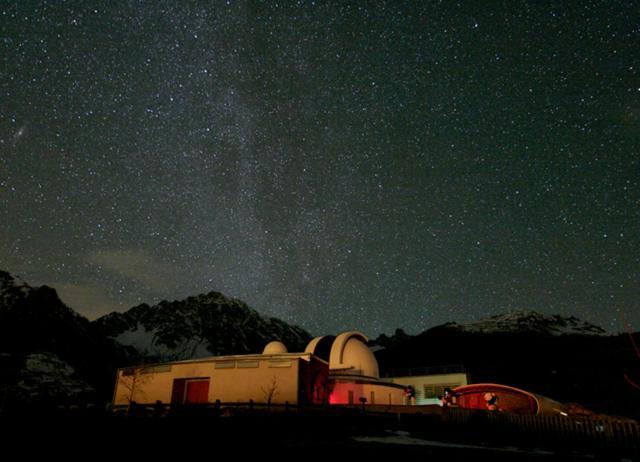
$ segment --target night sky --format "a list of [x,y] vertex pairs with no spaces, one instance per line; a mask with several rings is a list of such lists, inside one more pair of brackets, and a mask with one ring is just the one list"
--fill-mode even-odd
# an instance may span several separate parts
[[446,321],[466,322],[516,309],[577,316],[613,332],[622,331],[621,311],[636,329],[640,328],[640,8],[637,2],[592,1],[418,2],[246,2],[20,1],[0,3],[0,267],[32,283],[52,285],[68,305],[92,319],[108,312],[215,290],[243,300],[260,312],[299,324],[316,335],[356,328],[372,336],[400,327],[413,334]]

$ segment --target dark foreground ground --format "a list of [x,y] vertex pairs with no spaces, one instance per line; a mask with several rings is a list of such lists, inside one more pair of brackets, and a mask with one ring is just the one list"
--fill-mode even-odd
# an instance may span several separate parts
[[64,417],[25,417],[0,420],[2,427],[0,435],[5,451],[17,451],[22,459],[43,456],[50,458],[81,458],[87,460],[113,458],[128,460],[162,458],[221,460],[230,456],[241,459],[245,456],[257,456],[262,460],[303,460],[356,458],[360,460],[395,460],[408,457],[431,461],[474,460],[510,461],[603,460],[621,461],[638,460],[638,454],[621,451],[589,451],[549,444],[543,441],[508,440],[497,435],[493,439],[479,433],[456,434],[447,429],[422,423],[400,422],[394,419],[359,415],[308,415],[279,413],[259,415],[203,416],[194,415],[172,416],[160,418],[116,418],[103,415]]

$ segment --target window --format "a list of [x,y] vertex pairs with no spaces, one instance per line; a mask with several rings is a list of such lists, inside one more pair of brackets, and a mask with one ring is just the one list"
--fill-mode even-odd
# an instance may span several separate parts
[[169,364],[165,365],[158,365],[146,366],[132,367],[126,368],[122,370],[122,376],[131,376],[136,375],[136,371],[140,374],[153,374],[158,373],[169,372],[172,370],[172,366]]
[[348,393],[348,404],[352,405],[353,403],[354,405],[354,392],[351,390],[349,390]]
[[275,360],[273,361],[269,361],[269,368],[290,368],[292,365],[292,361],[287,361],[289,360],[283,361],[279,361]]
[[215,362],[215,369],[228,369],[235,368],[235,361],[218,361],[220,362]]
[[375,404],[375,392],[373,391],[371,391],[370,398],[370,402],[371,404]]
[[449,388],[453,389],[461,385],[458,383],[451,383],[447,384],[434,384],[424,385],[423,390],[424,388],[424,399],[436,399],[443,396],[445,388]]
[[149,374],[167,372],[171,372],[173,366],[169,365],[158,365],[156,366],[143,366],[141,370],[141,374]]
[[237,367],[240,368],[258,368],[259,366],[259,361],[238,361],[237,363]]

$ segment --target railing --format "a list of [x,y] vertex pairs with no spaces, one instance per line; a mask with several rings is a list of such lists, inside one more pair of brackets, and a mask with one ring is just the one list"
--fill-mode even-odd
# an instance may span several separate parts
[[465,373],[466,371],[463,365],[459,364],[455,364],[451,365],[427,366],[423,367],[401,368],[391,369],[390,371],[383,373],[382,377],[404,377],[426,375],[448,374],[457,373]]
[[137,403],[131,407],[126,404],[116,405],[112,406],[112,413],[121,414],[127,412],[132,412],[139,416],[161,415],[165,415],[169,412],[173,412],[177,410],[204,410],[221,411],[227,409],[269,410],[278,411],[283,411],[298,410],[298,405],[288,403],[290,402],[280,403],[255,402],[251,400],[247,402],[223,402],[217,401],[213,403],[191,404],[170,405],[162,403],[158,404],[150,403]]
[[[173,414],[190,416],[261,415],[267,414],[319,416],[361,416],[374,425],[396,425],[426,435],[430,438],[459,439],[465,442],[473,440],[503,444],[512,444],[556,450],[570,450],[608,451],[636,455],[640,455],[640,424],[634,421],[621,419],[595,420],[565,416],[538,416],[455,408],[444,409],[439,406],[369,405],[330,405],[302,406],[286,403],[249,402],[221,402],[187,406],[179,406],[168,410],[152,404],[137,404],[133,417],[162,417]],[[114,411],[124,416],[128,406],[115,406]]]
[[626,449],[640,452],[640,424],[630,420],[595,420],[565,416],[550,416],[522,415],[500,412],[479,411],[453,408],[442,413],[441,421],[444,426],[464,427],[472,432],[479,432],[483,436],[498,435],[502,438],[516,439],[522,441],[536,442],[541,445],[562,446],[590,449]]

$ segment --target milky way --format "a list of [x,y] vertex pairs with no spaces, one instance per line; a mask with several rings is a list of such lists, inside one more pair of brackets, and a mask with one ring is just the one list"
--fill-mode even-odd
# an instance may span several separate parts
[[633,2],[592,2],[587,0],[564,5],[545,2],[372,2],[32,2],[4,2],[0,7],[0,267],[34,284],[52,284],[68,304],[92,319],[113,310],[216,290],[241,299],[260,312],[294,322],[316,334],[357,328],[373,336],[399,327],[414,333],[449,320],[464,322],[519,308],[577,316],[615,332],[621,330],[620,312],[639,328],[640,172],[640,12]]

